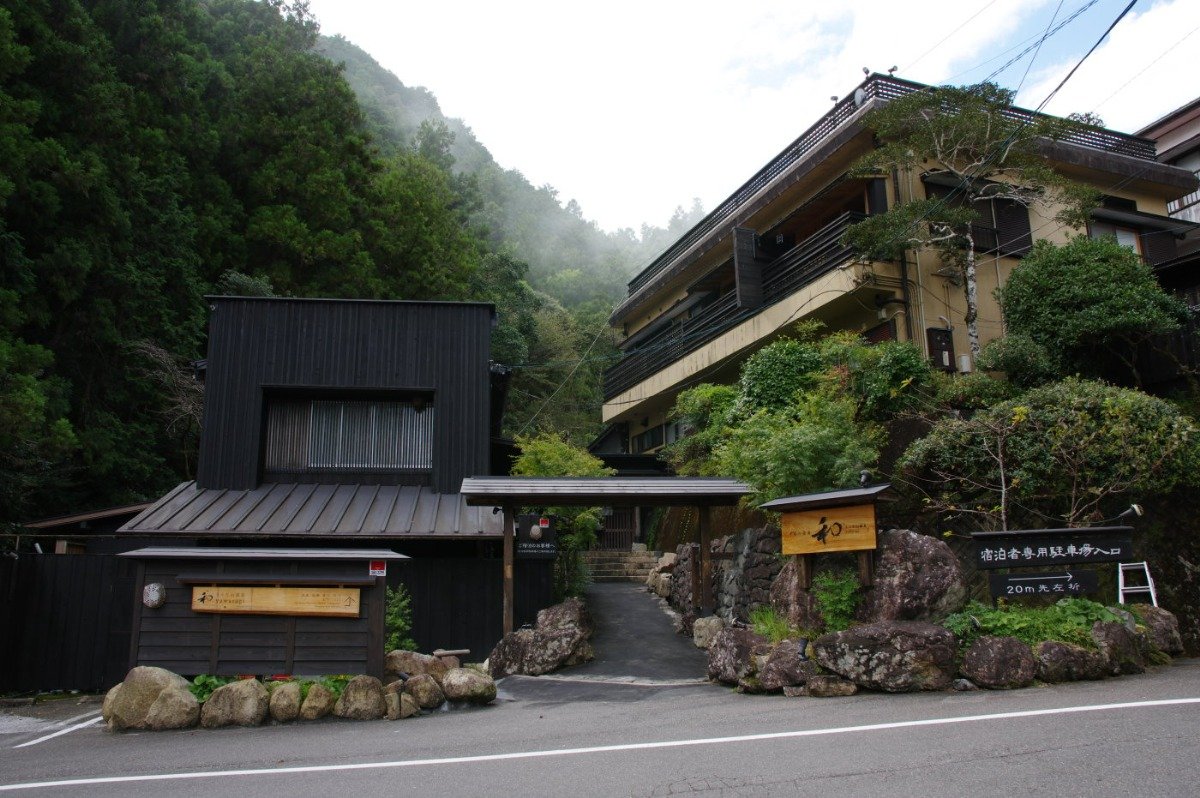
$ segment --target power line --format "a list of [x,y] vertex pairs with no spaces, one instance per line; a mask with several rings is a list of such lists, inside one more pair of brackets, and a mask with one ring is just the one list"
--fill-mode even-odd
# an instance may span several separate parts
[[995,4],[996,0],[992,0],[959,25],[952,30],[936,43],[920,55],[912,62],[905,66],[902,71],[906,71],[912,68],[957,33],[982,14],[982,13]]

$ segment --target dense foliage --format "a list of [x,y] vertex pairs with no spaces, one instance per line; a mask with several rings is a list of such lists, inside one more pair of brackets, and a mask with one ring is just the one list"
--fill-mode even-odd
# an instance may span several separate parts
[[1077,235],[1062,247],[1040,240],[997,292],[1009,334],[996,345],[985,364],[1005,371],[1015,380],[1030,385],[1044,380],[1047,374],[1063,376],[1075,374],[1099,378],[1110,355],[1121,356],[1132,380],[1137,382],[1136,345],[1148,338],[1177,330],[1186,316],[1186,305],[1160,288],[1149,266],[1133,251],[1108,238],[1098,239]]
[[1044,641],[1056,641],[1094,649],[1096,644],[1092,635],[1093,623],[1114,621],[1118,618],[1102,604],[1079,598],[1064,598],[1054,604],[1040,607],[1005,604],[993,607],[977,602],[972,602],[960,612],[951,615],[942,622],[959,640],[960,651],[966,651],[975,640],[985,635],[1014,637],[1031,646]]
[[[0,5],[0,524],[156,497],[192,472],[195,462],[194,388],[179,379],[205,351],[206,293],[495,301],[499,311],[494,358],[516,368],[509,432],[558,428],[580,443],[598,432],[599,374],[614,354],[605,318],[632,270],[665,235],[660,228],[604,234],[548,187],[534,189],[519,173],[500,169],[461,121],[443,119],[431,92],[407,88],[346,41],[323,39],[304,2],[236,0],[41,0]],[[700,209],[678,212],[671,226],[690,226]]]
[[980,529],[1032,528],[1083,525],[1112,517],[1130,503],[1168,494],[1178,486],[1194,484],[1200,457],[1199,427],[1172,404],[1136,391],[1073,378],[1037,388],[974,413],[968,418],[948,416],[936,423],[929,434],[912,444],[899,463],[899,472],[909,485],[922,492],[930,509],[943,513],[943,519],[968,519]]
[[885,441],[882,423],[911,407],[932,385],[932,375],[921,353],[913,345],[892,342],[870,346],[850,332],[819,337],[818,326],[797,325],[793,336],[770,343],[745,361],[737,387],[702,384],[679,394],[673,413],[693,433],[666,447],[666,455],[679,474],[732,475],[755,487],[758,502],[785,495],[856,485],[862,470],[875,464]]

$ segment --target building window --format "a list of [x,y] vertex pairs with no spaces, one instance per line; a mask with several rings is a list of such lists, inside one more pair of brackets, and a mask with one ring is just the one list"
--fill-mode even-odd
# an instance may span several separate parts
[[1094,239],[1109,237],[1115,238],[1117,243],[1130,249],[1139,255],[1143,254],[1142,252],[1139,231],[1135,229],[1098,221],[1092,221],[1089,226],[1089,235]]
[[279,400],[268,403],[267,436],[264,468],[269,473],[301,473],[315,471],[403,471],[432,469],[434,409],[428,402],[405,401],[315,400]]

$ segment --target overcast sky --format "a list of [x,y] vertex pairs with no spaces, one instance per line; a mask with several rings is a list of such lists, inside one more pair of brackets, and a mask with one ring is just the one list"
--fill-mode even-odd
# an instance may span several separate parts
[[[341,34],[368,52],[406,84],[432,90],[446,115],[463,119],[503,167],[521,171],[533,185],[553,184],[562,203],[574,198],[602,230],[665,224],[675,207],[699,198],[706,211],[713,208],[819,118],[832,105],[830,96],[847,96],[862,79],[864,67],[927,83],[972,83],[989,77],[1019,91],[1018,104],[1035,108],[1126,6],[1128,0],[877,0],[806,2],[779,0],[706,1],[614,0],[598,3],[462,0],[444,3],[367,0],[309,0],[325,35]],[[1112,128],[1131,133],[1200,95],[1200,2],[1196,0],[1141,0],[1045,110],[1052,113],[1094,111]],[[1054,26],[1083,11],[1033,51],[992,77],[993,73]]]

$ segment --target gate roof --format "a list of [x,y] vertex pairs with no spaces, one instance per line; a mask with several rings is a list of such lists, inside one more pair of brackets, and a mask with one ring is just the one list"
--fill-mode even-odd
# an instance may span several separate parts
[[528,506],[551,505],[603,506],[732,506],[752,490],[743,482],[726,478],[673,477],[473,477],[464,479],[460,491],[469,506]]

